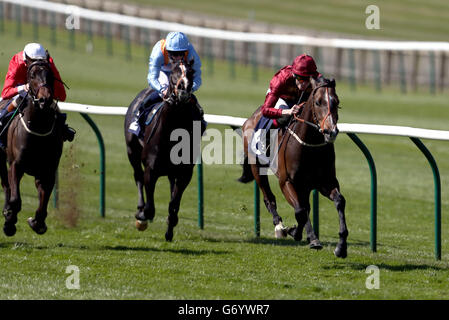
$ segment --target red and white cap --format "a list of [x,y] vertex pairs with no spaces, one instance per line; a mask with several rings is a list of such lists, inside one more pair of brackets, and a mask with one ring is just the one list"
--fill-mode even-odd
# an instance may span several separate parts
[[24,48],[23,53],[24,51],[24,60],[27,57],[34,60],[38,60],[45,59],[47,58],[47,54],[45,49],[41,44],[37,43],[28,43]]

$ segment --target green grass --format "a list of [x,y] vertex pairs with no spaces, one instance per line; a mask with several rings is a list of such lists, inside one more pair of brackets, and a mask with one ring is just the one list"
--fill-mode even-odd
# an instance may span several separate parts
[[[224,18],[237,19],[296,27],[307,29],[311,31],[320,31],[358,35],[367,38],[386,38],[402,40],[448,41],[449,26],[446,22],[449,18],[449,5],[447,1],[441,0],[422,1],[412,0],[395,0],[391,1],[385,0],[352,0],[348,1],[336,0],[328,0],[313,2],[302,0],[287,0],[280,2],[275,2],[267,0],[251,0],[247,1],[229,0],[214,1],[200,0],[183,1],[177,0],[130,0],[125,3],[133,3],[168,9],[172,8],[193,13],[201,13]],[[368,16],[365,12],[368,5],[375,5],[379,7],[380,13],[380,30],[368,30],[365,26],[365,21]],[[114,0],[120,2],[125,2],[120,0]]]
[[[23,206],[19,216],[18,232],[12,239],[0,234],[0,298],[5,299],[447,299],[449,271],[449,224],[447,219],[449,170],[447,142],[424,140],[439,165],[442,185],[442,261],[434,261],[433,224],[433,175],[424,157],[408,138],[371,135],[359,135],[369,148],[375,160],[378,174],[378,253],[371,253],[369,242],[369,196],[370,180],[368,166],[362,154],[346,135],[341,134],[336,141],[337,170],[342,192],[347,200],[347,220],[349,231],[349,257],[344,260],[335,259],[332,252],[338,239],[338,217],[332,203],[320,197],[320,237],[325,249],[312,252],[305,243],[274,239],[271,218],[261,203],[261,237],[255,239],[253,221],[253,185],[241,185],[234,180],[242,173],[239,165],[208,165],[204,167],[205,187],[205,228],[201,231],[197,225],[197,186],[196,173],[184,195],[173,242],[166,243],[164,237],[169,196],[168,181],[163,177],[157,184],[155,221],[142,234],[134,229],[134,222],[137,194],[126,155],[123,133],[123,117],[92,115],[106,141],[106,219],[99,217],[99,169],[97,140],[87,123],[76,113],[69,113],[68,122],[79,131],[74,142],[65,145],[60,171],[60,211],[49,206],[48,231],[44,236],[35,235],[26,224],[26,217],[32,216],[38,202],[32,178],[26,176],[22,183]],[[84,39],[78,39],[76,50],[69,50],[67,40],[60,40],[56,46],[51,45],[43,32],[40,41],[48,45],[63,78],[71,88],[68,92],[68,101],[99,105],[126,106],[145,85],[147,68],[142,47],[133,47],[133,60],[125,61],[123,47],[114,42],[114,57],[108,57],[102,39],[94,39],[95,51],[89,54],[85,52]],[[446,130],[449,114],[448,95],[429,95],[423,92],[400,96],[398,88],[385,88],[380,94],[363,85],[354,92],[342,81],[336,86],[342,105],[339,122],[399,125]],[[259,82],[251,82],[251,68],[238,67],[236,80],[230,78],[227,64],[216,61],[212,75],[205,60],[203,84],[197,95],[207,113],[248,117],[262,101],[273,70],[260,70]],[[0,77],[4,77],[10,57],[32,39],[32,32],[26,27],[21,38],[15,38],[13,25],[6,25],[6,33],[0,34]],[[287,226],[295,224],[293,211],[284,199],[274,179],[270,178],[278,203],[279,211]],[[365,268],[376,264],[380,269],[380,290],[367,290]],[[65,268],[76,264],[80,270],[80,290],[67,290]],[[80,214],[75,228],[63,215]]]

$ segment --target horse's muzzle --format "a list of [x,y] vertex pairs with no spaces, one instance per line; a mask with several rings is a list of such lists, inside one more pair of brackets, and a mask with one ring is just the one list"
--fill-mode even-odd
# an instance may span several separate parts
[[188,100],[190,98],[191,94],[189,91],[183,90],[179,90],[178,95],[178,100],[182,102],[184,102]]
[[324,130],[324,137],[326,142],[329,143],[333,143],[336,139],[339,132],[338,128],[336,126],[334,129],[330,131],[328,130]]

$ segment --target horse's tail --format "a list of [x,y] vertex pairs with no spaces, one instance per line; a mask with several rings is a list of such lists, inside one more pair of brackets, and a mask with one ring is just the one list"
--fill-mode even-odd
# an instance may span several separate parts
[[254,180],[254,176],[251,169],[251,165],[250,165],[248,160],[248,156],[245,156],[244,161],[242,165],[243,167],[243,171],[241,176],[237,181],[241,182],[242,183],[246,183],[250,182]]

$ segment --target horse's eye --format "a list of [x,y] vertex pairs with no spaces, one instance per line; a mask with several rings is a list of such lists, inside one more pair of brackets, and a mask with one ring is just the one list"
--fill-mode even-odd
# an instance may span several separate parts
[[318,106],[320,106],[320,102],[319,101],[315,101],[315,104]]

